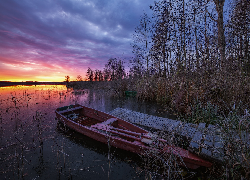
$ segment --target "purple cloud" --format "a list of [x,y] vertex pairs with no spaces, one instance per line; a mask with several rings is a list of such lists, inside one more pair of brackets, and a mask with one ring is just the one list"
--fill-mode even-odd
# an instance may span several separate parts
[[126,1],[120,0],[112,0],[108,1],[102,0],[57,0],[53,1],[47,0],[42,1],[38,0],[31,1],[27,0],[20,1],[16,0],[1,1],[0,8],[0,73],[0,77],[6,76],[2,72],[10,74],[19,64],[19,68],[27,67],[24,70],[20,69],[17,70],[35,75],[35,73],[46,76],[45,71],[40,72],[38,66],[44,66],[46,70],[51,72],[58,70],[61,74],[63,80],[65,75],[69,74],[76,77],[77,73],[84,76],[88,67],[95,69],[102,69],[109,58],[116,57],[122,57],[126,58],[132,56],[132,50],[130,46],[135,27],[139,24],[140,17],[143,13],[143,10],[150,11],[149,6],[153,1],[147,0],[142,1],[130,0]]

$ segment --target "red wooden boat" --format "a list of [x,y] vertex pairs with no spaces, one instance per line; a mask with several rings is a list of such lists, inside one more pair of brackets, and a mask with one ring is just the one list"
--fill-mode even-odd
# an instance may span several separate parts
[[207,161],[192,153],[187,150],[172,145],[168,145],[167,141],[163,139],[157,139],[160,144],[157,149],[153,146],[155,137],[149,132],[139,127],[128,122],[103,112],[90,108],[77,104],[78,105],[73,105],[61,107],[56,109],[56,115],[58,120],[70,128],[93,139],[107,144],[108,142],[112,146],[135,153],[144,155],[143,154],[151,151],[167,154],[171,153],[176,156],[180,165],[185,166],[191,169],[195,169],[201,166],[210,167],[212,166],[212,163]]

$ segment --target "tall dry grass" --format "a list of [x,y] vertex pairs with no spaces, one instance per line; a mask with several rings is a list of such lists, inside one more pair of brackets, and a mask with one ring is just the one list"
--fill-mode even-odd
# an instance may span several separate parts
[[147,76],[130,80],[125,80],[121,83],[123,86],[122,90],[132,90],[137,91],[137,98],[143,100],[155,101],[162,104],[165,108],[165,110],[179,115],[182,120],[197,124],[202,122],[204,123],[218,125],[222,127],[226,155],[224,163],[221,167],[220,172],[215,172],[218,170],[211,170],[209,177],[219,179],[246,179],[250,178],[250,147],[249,143],[250,115],[247,110],[250,110],[250,77],[245,75],[239,71],[232,71],[227,68],[223,68],[225,69],[206,72],[184,72],[167,77],[151,76]]
[[[159,75],[145,76],[139,78],[131,77],[117,81],[105,82],[97,82],[92,88],[101,89],[105,89],[110,95],[117,96],[124,95],[125,90],[136,91],[138,99],[146,101],[154,101],[160,103],[170,113],[179,115],[179,117],[186,121],[197,124],[203,122],[210,124],[220,125],[224,133],[224,143],[226,146],[226,157],[219,173],[212,169],[209,177],[223,179],[245,179],[250,178],[250,152],[249,144],[246,144],[249,132],[250,124],[250,116],[247,110],[250,110],[250,77],[238,68],[229,65],[220,69],[217,68],[211,69],[202,68],[196,71],[191,71],[183,70],[180,72],[174,72],[165,78]],[[171,169],[174,171],[179,175],[179,170]],[[150,160],[148,163],[152,163]]]
[[[167,107],[165,109],[172,109],[175,113],[179,113],[185,115],[191,115],[192,109],[199,104],[200,106],[205,107],[209,103],[218,107],[218,113],[222,113],[227,114],[231,109],[228,108],[229,106],[234,104],[238,105],[241,104],[241,113],[243,113],[245,109],[250,107],[250,77],[239,74],[234,73],[234,74],[218,72],[214,71],[216,72],[210,73],[203,73],[205,74],[197,73],[183,73],[182,75],[176,74],[165,78],[156,76],[147,76],[140,78],[135,79],[121,83],[125,87],[130,87],[126,90],[133,90],[137,91],[137,96],[139,99],[146,100],[156,101]],[[130,83],[126,85],[123,83]]]

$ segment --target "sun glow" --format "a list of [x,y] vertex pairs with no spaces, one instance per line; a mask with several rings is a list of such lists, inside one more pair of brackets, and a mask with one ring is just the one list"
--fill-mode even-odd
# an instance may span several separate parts
[[33,70],[33,68],[29,67],[26,67],[22,69],[26,70]]
[[20,60],[20,61],[13,59],[8,59],[10,60],[0,63],[0,81],[24,82],[28,81],[49,82],[61,82],[65,81],[65,76],[69,75],[71,80],[75,80],[76,79],[78,75],[81,75],[85,80],[85,76],[86,69],[80,68],[81,67],[75,68],[74,69],[72,64],[72,68],[68,68],[68,66],[63,64],[53,64],[49,62],[39,61],[40,62],[35,62],[32,60]]
[[1,76],[1,73],[0,75],[0,81],[4,81],[21,82],[32,81],[36,82],[34,81],[43,82],[61,82],[65,81],[65,77],[63,76],[50,75],[46,76],[41,76],[31,75],[33,74],[29,75],[24,76],[26,77],[20,76],[13,76],[15,75],[7,76]]

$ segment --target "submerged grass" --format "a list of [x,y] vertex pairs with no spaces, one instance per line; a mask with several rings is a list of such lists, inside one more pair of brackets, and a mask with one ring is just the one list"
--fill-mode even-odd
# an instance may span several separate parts
[[[134,159],[128,166],[128,163],[123,163],[124,159],[128,158],[125,153],[121,159],[114,157],[112,149],[108,145],[108,152],[104,151],[107,146],[99,145],[103,148],[96,147],[102,151],[95,150],[96,146],[93,148],[85,147],[86,140],[81,136],[76,136],[72,131],[67,134],[61,134],[58,129],[54,111],[58,107],[76,103],[79,96],[65,89],[50,89],[36,90],[31,92],[14,87],[8,95],[0,97],[0,162],[0,179],[45,179],[48,177],[54,179],[75,179],[92,177],[98,179],[98,178],[111,179],[117,174],[133,170],[134,165],[134,169],[138,168]],[[142,178],[141,174],[137,175],[134,171],[127,177]],[[95,145],[92,140],[88,140],[90,147]],[[68,131],[63,127],[63,132]],[[143,174],[146,171],[142,170]]]

